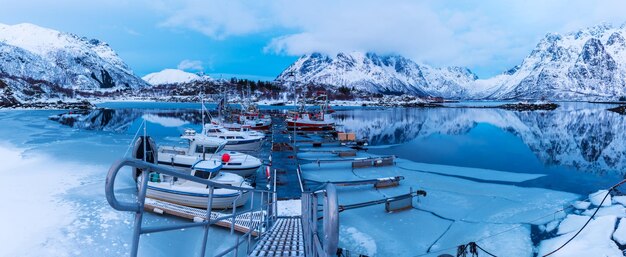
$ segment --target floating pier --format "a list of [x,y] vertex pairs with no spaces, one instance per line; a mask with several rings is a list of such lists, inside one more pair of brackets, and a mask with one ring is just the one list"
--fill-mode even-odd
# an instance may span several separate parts
[[[202,209],[185,206],[150,198],[146,198],[144,206],[144,209],[158,214],[166,214],[192,220],[195,222],[205,222],[207,216],[206,210]],[[235,216],[235,221],[234,230],[243,233],[251,232],[252,236],[258,236],[260,231],[250,229],[255,228],[264,221],[263,220],[264,211],[257,211],[252,212],[245,213]],[[211,220],[217,220],[218,220],[214,225],[226,228],[231,228],[232,224],[232,219],[224,219],[220,220],[217,219],[224,218],[230,214],[215,212],[211,212]]]

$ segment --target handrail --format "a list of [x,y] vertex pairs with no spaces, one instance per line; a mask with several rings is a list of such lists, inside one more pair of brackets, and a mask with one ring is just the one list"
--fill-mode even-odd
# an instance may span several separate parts
[[260,189],[239,187],[217,183],[209,180],[199,178],[185,173],[181,173],[180,170],[159,165],[152,164],[138,159],[128,158],[120,159],[110,167],[105,184],[105,191],[107,200],[114,209],[121,211],[138,211],[139,206],[127,203],[120,203],[116,198],[114,192],[114,187],[115,179],[120,169],[125,166],[131,166],[139,169],[152,171],[180,178],[209,186],[210,186],[247,192],[254,192],[273,193],[272,191]]
[[[111,166],[107,174],[105,186],[105,192],[107,200],[110,206],[116,210],[120,211],[135,212],[135,219],[132,246],[130,256],[137,257],[139,240],[141,234],[161,232],[178,229],[204,226],[203,244],[199,256],[205,256],[206,243],[208,242],[208,232],[211,225],[223,220],[231,219],[231,233],[233,233],[235,218],[243,214],[254,212],[256,209],[262,211],[261,222],[255,225],[250,227],[249,231],[242,236],[237,236],[234,245],[218,255],[224,255],[234,250],[236,255],[240,245],[246,241],[248,242],[248,253],[250,248],[252,231],[258,231],[258,236],[262,236],[266,231],[261,230],[262,227],[269,228],[272,223],[275,219],[276,211],[276,191],[234,186],[221,184],[208,180],[199,178],[186,173],[182,173],[177,169],[153,164],[138,159],[126,158],[117,161]],[[148,174],[151,172],[156,172],[206,185],[209,190],[209,195],[207,204],[205,221],[189,224],[164,225],[158,226],[142,227],[142,222],[144,210],[144,206],[148,184]],[[211,208],[213,201],[213,193],[215,188],[221,188],[239,191],[239,196],[252,191],[251,207],[247,210],[238,212],[235,203],[237,199],[233,200],[233,205],[232,214],[228,214],[218,218],[211,219]],[[127,166],[132,167],[142,170],[141,175],[140,183],[138,183],[138,192],[136,202],[120,202],[115,195],[114,187],[116,178],[120,170]],[[254,194],[258,192],[261,196],[261,200],[259,206],[255,206],[254,201]],[[252,221],[252,215],[250,215],[250,221]],[[247,236],[247,240],[243,240]]]
[[[322,256],[328,257],[336,255],[338,246],[339,228],[339,208],[336,187],[331,183],[325,183],[315,190],[303,192],[301,197],[302,203],[302,224],[305,243],[304,243],[306,256]],[[321,205],[323,209],[322,230],[322,238],[318,234],[318,203],[320,195],[322,199]]]

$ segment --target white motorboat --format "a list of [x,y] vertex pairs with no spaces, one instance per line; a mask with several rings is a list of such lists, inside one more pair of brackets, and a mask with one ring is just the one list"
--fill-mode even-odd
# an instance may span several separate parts
[[210,137],[200,134],[196,134],[195,130],[185,130],[187,131],[180,137],[188,141],[188,147],[162,146],[158,147],[158,155],[157,153],[158,164],[186,168],[190,168],[195,163],[200,160],[217,161],[223,163],[222,171],[236,174],[244,177],[248,177],[255,173],[262,164],[261,160],[255,157],[240,152],[230,151],[224,149],[227,143],[226,140],[215,137]]
[[[259,117],[243,116],[239,116],[236,118],[236,122],[227,122],[219,118],[214,118],[211,123],[215,125],[220,125],[232,131],[239,131],[247,129],[255,130],[260,131],[266,131],[270,129],[272,123],[271,118],[264,116]],[[235,113],[231,115],[236,116]]]
[[225,148],[226,150],[247,151],[254,151],[260,149],[261,146],[265,137],[265,134],[260,132],[247,130],[233,131],[227,129],[222,126],[217,125],[213,124],[206,124],[202,133],[209,137],[214,137],[226,140],[227,142]]
[[[149,180],[147,183],[147,197],[192,207],[201,208],[207,208],[210,191],[208,187],[203,184],[153,172],[148,175]],[[252,189],[249,183],[244,180],[241,176],[231,173],[219,172],[223,166],[221,162],[216,160],[202,160],[195,163],[191,168],[191,175],[197,177],[215,182],[220,184]],[[211,208],[233,208],[233,205],[238,207],[244,205],[250,197],[251,192],[244,192],[232,189],[218,188],[214,188]],[[141,183],[141,178],[140,176],[137,183]]]

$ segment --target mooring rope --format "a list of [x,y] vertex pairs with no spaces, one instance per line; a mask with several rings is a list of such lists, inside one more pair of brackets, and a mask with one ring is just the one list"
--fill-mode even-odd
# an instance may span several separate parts
[[[487,251],[475,243],[506,233],[521,227],[527,224],[531,224],[534,222],[567,210],[573,208],[573,203],[568,204],[570,205],[551,213],[525,223],[521,223],[503,231],[483,237],[475,241],[465,244],[457,246],[440,249],[435,251],[427,252],[423,254],[417,255],[417,257],[423,256],[450,250],[457,249],[457,257],[463,257],[467,256],[467,251],[474,256],[478,256],[478,253],[475,251],[472,252],[472,246],[476,245],[475,246],[490,256],[497,257],[497,256]],[[549,253],[542,256],[542,257],[546,257],[551,255],[559,251],[563,248],[575,238],[579,235],[595,216],[612,191],[617,190],[615,189],[625,183],[626,183],[626,178],[618,183],[609,188],[607,193],[599,205],[594,212],[583,226],[565,243]],[[588,197],[582,200],[585,201],[590,199]],[[575,200],[571,202],[577,201],[582,201],[581,200]]]
[[612,191],[617,187],[621,185],[626,182],[626,179],[625,179],[608,189],[608,191],[594,212],[582,227],[567,241],[556,249],[547,254],[543,255],[543,257],[549,256],[559,251],[579,235],[583,230],[590,222],[594,217],[602,206],[605,201]]
[[144,119],[141,124],[140,126],[133,137],[124,154],[123,157],[126,157],[130,149],[133,145],[139,133],[143,127],[144,125],[145,127],[146,120]]

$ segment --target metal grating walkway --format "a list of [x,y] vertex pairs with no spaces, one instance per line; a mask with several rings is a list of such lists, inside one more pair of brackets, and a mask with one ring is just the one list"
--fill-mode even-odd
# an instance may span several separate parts
[[300,217],[291,217],[289,218],[278,218],[270,230],[257,244],[254,250],[248,256],[304,256],[304,242],[301,221]]
[[[164,213],[193,220],[195,222],[203,222],[206,218],[206,210],[176,204],[151,198],[146,198],[144,208],[155,213],[162,214]],[[235,217],[235,223],[234,230],[238,231],[242,233],[247,233],[252,228],[256,228],[262,222],[263,210],[250,213],[244,213]],[[215,225],[227,228],[230,228],[232,219],[226,219],[215,222]],[[211,212],[211,221],[228,215],[227,213]],[[252,231],[252,235],[257,236],[259,232],[257,230]]]

